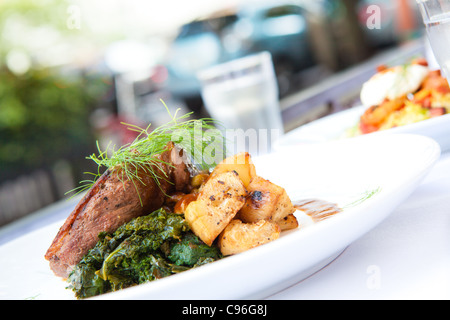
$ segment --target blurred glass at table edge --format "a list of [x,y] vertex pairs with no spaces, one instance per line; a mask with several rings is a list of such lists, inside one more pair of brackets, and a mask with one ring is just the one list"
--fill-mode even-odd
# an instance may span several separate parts
[[206,108],[210,115],[221,123],[221,128],[228,144],[228,148],[231,148],[233,152],[250,151],[254,154],[263,154],[269,152],[273,142],[284,132],[278,98],[278,88],[271,55],[268,51],[264,51],[260,53],[233,60],[199,71],[197,75],[202,85],[201,92]]
[[446,77],[448,82],[450,83],[450,52],[449,48],[450,44],[450,1],[445,2],[441,0],[416,0],[420,10],[425,25],[428,38],[433,52],[444,76]]

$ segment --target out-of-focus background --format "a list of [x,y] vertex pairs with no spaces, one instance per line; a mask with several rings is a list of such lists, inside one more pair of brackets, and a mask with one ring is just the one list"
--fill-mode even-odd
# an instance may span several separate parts
[[[69,197],[65,193],[78,185],[78,181],[86,179],[84,172],[95,170],[85,157],[97,151],[96,140],[103,147],[110,141],[118,145],[130,142],[135,136],[121,122],[145,126],[150,122],[157,126],[168,121],[168,114],[160,99],[172,110],[180,108],[182,113],[194,111],[194,117],[208,116],[200,95],[200,86],[195,76],[196,72],[206,67],[261,51],[268,51],[272,54],[279,90],[280,100],[287,99],[378,54],[422,37],[423,31],[421,18],[414,0],[257,0],[163,0],[1,0],[0,5],[0,227],[63,198]],[[374,20],[374,10],[378,10],[380,20]],[[313,120],[297,119],[298,124]]]

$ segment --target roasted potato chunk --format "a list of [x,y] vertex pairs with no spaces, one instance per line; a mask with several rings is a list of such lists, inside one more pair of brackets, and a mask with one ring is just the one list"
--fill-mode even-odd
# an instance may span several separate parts
[[244,223],[238,219],[233,219],[219,236],[218,244],[221,252],[224,256],[236,254],[269,242],[278,239],[281,231],[278,225],[269,221],[261,220],[255,223]]
[[295,212],[295,209],[291,201],[284,188],[281,187],[261,177],[258,176],[253,178],[247,188],[248,194],[245,204],[239,212],[239,219],[248,223],[259,221],[259,220],[278,221]]
[[235,171],[239,176],[245,187],[247,188],[251,181],[256,175],[256,170],[254,165],[248,152],[242,152],[232,156],[228,157],[221,162],[216,166],[211,174],[211,178],[212,177],[217,174],[225,172]]
[[296,217],[292,214],[290,214],[285,217],[274,222],[280,227],[281,231],[284,231],[294,229],[298,227],[299,225],[299,224]]
[[202,241],[211,246],[215,239],[235,216],[245,203],[247,192],[237,173],[233,171],[218,174],[208,180],[204,185],[198,196],[196,201],[192,201],[185,209],[185,218],[191,229]]

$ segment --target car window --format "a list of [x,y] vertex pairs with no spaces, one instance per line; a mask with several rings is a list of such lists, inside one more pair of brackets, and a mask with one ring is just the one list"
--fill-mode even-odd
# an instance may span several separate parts
[[237,21],[237,16],[235,15],[224,15],[226,16],[222,16],[215,18],[213,18],[206,20],[209,24],[211,28],[218,32],[219,32],[224,28]]
[[177,39],[199,34],[209,31],[208,28],[203,21],[195,21],[190,23],[183,25],[179,34],[177,37]]
[[207,32],[219,32],[225,27],[231,24],[237,20],[237,15],[229,15],[213,18],[201,20],[197,20],[184,25],[182,27],[177,37],[177,39],[188,37],[201,34]]
[[274,7],[268,10],[265,15],[266,18],[273,18],[296,14],[301,14],[301,11],[299,7],[291,5],[286,5],[282,6]]

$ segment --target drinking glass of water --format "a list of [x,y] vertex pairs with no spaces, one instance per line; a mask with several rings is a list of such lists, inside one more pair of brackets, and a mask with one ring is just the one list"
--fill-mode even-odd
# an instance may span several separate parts
[[450,0],[416,0],[420,9],[426,29],[430,44],[437,61],[440,66],[443,76],[445,76],[450,83]]
[[222,123],[225,137],[232,145],[235,152],[248,151],[254,154],[262,154],[270,152],[271,144],[284,132],[278,98],[278,88],[271,56],[269,52],[260,52],[211,67],[198,73],[198,77],[202,85],[202,96],[206,109],[212,117]]

